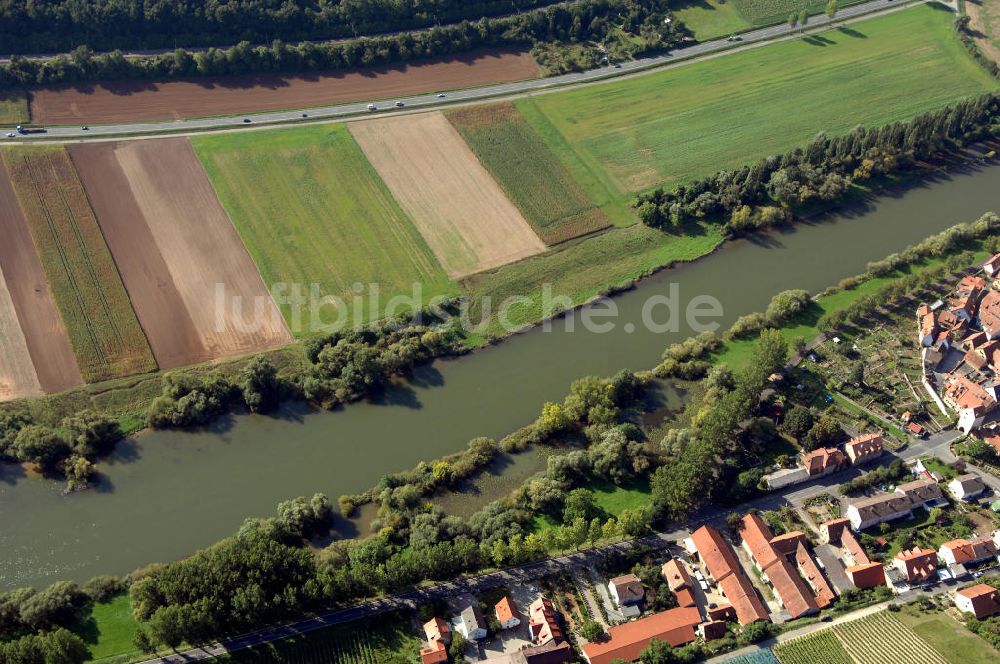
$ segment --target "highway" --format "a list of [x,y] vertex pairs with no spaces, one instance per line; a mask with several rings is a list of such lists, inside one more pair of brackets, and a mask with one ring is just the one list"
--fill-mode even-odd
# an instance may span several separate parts
[[[841,9],[832,20],[825,15],[811,17],[805,29],[784,24],[742,33],[740,42],[732,42],[722,39],[700,43],[655,56],[622,63],[615,66],[546,78],[439,93],[423,94],[381,102],[376,112],[367,110],[368,100],[342,105],[255,114],[157,122],[92,125],[85,131],[81,126],[48,127],[46,131],[6,139],[2,142],[96,140],[127,136],[150,136],[234,130],[305,121],[326,121],[417,110],[426,110],[451,104],[472,102],[546,92],[566,87],[600,83],[690,63],[732,52],[753,48],[775,41],[801,37],[833,26],[845,24],[932,0],[872,0],[866,3]],[[400,101],[405,105],[400,108],[393,107],[393,101]]]
[[[801,504],[809,498],[825,493],[835,493],[839,484],[863,472],[855,467],[802,484],[795,485],[734,507],[707,506],[689,520],[668,532],[659,532],[641,538],[606,545],[502,570],[469,577],[371,600],[290,623],[238,636],[201,647],[147,660],[141,664],[181,664],[210,659],[230,652],[264,644],[344,623],[397,610],[415,610],[419,605],[440,599],[448,599],[464,593],[477,594],[485,590],[501,586],[530,583],[536,579],[576,568],[594,567],[609,553],[642,544],[655,548],[664,548],[688,536],[691,531],[708,522],[724,529],[726,516],[734,512],[742,513],[754,508],[762,511],[779,509],[782,505]],[[946,431],[926,439],[913,441],[897,455],[885,455],[880,463],[887,463],[897,457],[911,461],[921,455],[935,455],[947,460],[955,459],[949,450],[950,443],[962,436],[959,432]],[[1000,494],[1000,481],[984,473],[980,474]]]

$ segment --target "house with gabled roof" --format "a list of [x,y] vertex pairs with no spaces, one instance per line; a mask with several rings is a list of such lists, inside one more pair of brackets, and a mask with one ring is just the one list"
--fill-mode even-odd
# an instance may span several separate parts
[[854,437],[844,444],[844,448],[847,456],[853,464],[857,465],[877,458],[881,456],[883,452],[883,435],[879,432],[869,433]]
[[892,562],[893,566],[909,584],[920,583],[928,581],[935,576],[937,567],[937,553],[931,549],[922,549],[917,546],[912,549],[900,551],[894,558]]
[[959,538],[943,543],[938,551],[938,557],[949,566],[957,564],[961,565],[978,563],[990,559],[996,559],[998,554],[998,548],[992,537],[987,535],[971,539]]
[[975,473],[968,473],[956,477],[948,483],[948,488],[951,493],[956,499],[964,501],[971,501],[978,497],[985,491],[986,487],[981,477]]
[[495,605],[494,610],[495,616],[502,629],[511,629],[520,625],[521,620],[521,616],[515,603],[509,596],[503,596]]
[[730,603],[738,621],[742,626],[757,621],[765,621],[769,619],[769,613],[739,561],[735,553],[718,530],[705,524],[691,534],[690,541],[694,554],[701,560],[709,574],[719,587],[726,599]]
[[806,469],[809,477],[817,477],[835,472],[843,467],[846,463],[846,458],[843,452],[837,448],[830,447],[828,448],[821,448],[802,454],[802,464]]
[[958,609],[966,613],[970,613],[980,620],[989,617],[1000,614],[1000,592],[994,587],[984,583],[980,583],[973,586],[955,591],[955,604]]

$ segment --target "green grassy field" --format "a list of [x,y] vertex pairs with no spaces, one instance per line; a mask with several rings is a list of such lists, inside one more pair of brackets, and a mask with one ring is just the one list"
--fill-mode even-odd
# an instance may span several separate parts
[[449,111],[446,115],[507,195],[517,206],[544,242],[551,245],[608,227],[611,223],[607,216],[598,208],[583,189],[510,103],[467,107]]
[[[657,185],[671,186],[804,144],[818,132],[845,133],[858,124],[877,125],[910,117],[963,97],[997,89],[997,82],[975,63],[954,36],[952,13],[929,6],[919,6],[844,28],[610,84],[586,87],[516,102],[519,109],[559,156],[561,146],[551,139],[555,130],[587,169],[617,193],[641,191]],[[547,122],[535,123],[540,113]],[[524,112],[533,105],[539,113]]]
[[386,615],[376,619],[351,623],[260,647],[240,651],[214,660],[228,664],[399,664],[419,662],[420,642],[408,619],[393,615]]
[[[505,299],[514,296],[527,296],[532,301],[517,304],[509,309],[509,320],[516,325],[532,323],[542,318],[542,284],[551,284],[553,295],[566,295],[578,306],[612,288],[626,285],[673,261],[692,260],[711,252],[723,240],[717,226],[705,228],[701,234],[668,235],[641,225],[626,228],[616,228],[596,236],[566,243],[553,251],[470,277],[462,282],[472,299],[471,320],[477,322],[483,317],[482,301],[485,296],[490,296],[494,314]],[[501,335],[505,332],[494,317],[487,321],[482,335]]]
[[23,91],[8,90],[0,91],[0,125],[9,125],[11,126],[28,122],[29,118],[29,112],[27,96]]
[[[756,27],[771,25],[786,21],[791,14],[797,14],[804,9],[811,15],[825,12],[827,0],[731,0],[737,12],[750,24]],[[869,0],[838,0],[838,9],[851,5],[858,4]]]
[[137,623],[133,617],[128,594],[122,594],[106,603],[95,603],[90,618],[78,631],[87,644],[93,661],[139,653],[133,643]]
[[[593,492],[596,506],[608,516],[618,517],[624,509],[637,510],[650,504],[651,498],[651,489],[647,480],[643,480],[627,486],[618,486],[608,481],[594,481],[584,486]],[[559,521],[547,515],[535,515],[529,523],[529,531],[536,532],[560,526]]]
[[144,333],[139,324],[120,276],[77,173],[64,148],[7,148],[3,154],[19,204],[24,214],[83,377],[88,383],[155,370],[156,365]]
[[986,641],[964,628],[957,620],[944,612],[925,612],[911,606],[906,606],[896,615],[905,625],[918,634],[951,664],[969,664],[973,662],[985,662],[996,661],[1000,654]]
[[677,19],[681,21],[687,28],[691,30],[697,40],[706,41],[747,30],[751,27],[750,23],[745,19],[738,9],[734,0],[692,0],[677,7],[673,12]]
[[[411,294],[414,284],[420,284],[425,300],[435,295],[456,293],[456,286],[449,281],[424,241],[342,124],[258,133],[241,133],[195,138],[192,142],[222,201],[269,287],[279,284],[302,284],[307,294],[311,284],[318,284],[324,296],[337,296],[351,303],[354,283],[365,285],[362,318],[382,317],[386,301],[393,296]],[[308,334],[317,324],[307,306],[300,321],[296,321],[291,306],[283,302],[281,308],[294,334]],[[382,306],[371,310],[368,284],[379,284]],[[330,305],[319,312],[320,323],[334,323],[338,311]],[[348,308],[347,319],[354,322],[357,318],[353,303]]]

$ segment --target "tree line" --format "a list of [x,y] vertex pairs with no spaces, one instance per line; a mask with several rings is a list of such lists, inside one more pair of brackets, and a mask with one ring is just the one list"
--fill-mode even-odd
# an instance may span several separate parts
[[898,173],[913,168],[917,162],[940,158],[952,146],[990,136],[1000,113],[1000,98],[992,93],[960,101],[953,106],[920,115],[908,121],[889,124],[873,129],[858,127],[847,134],[831,138],[820,132],[808,146],[782,154],[766,157],[751,165],[734,170],[725,170],[670,191],[660,188],[638,197],[634,204],[640,219],[648,226],[680,232],[686,224],[703,220],[723,222],[723,229],[727,236],[736,236],[792,220],[796,211],[841,200],[852,184]]
[[656,33],[658,39],[646,39],[651,48],[666,46],[681,29],[673,23],[666,24],[667,4],[665,0],[579,0],[574,2],[549,6],[509,16],[437,26],[425,31],[354,39],[333,43],[300,42],[294,45],[277,38],[265,45],[252,45],[250,41],[242,41],[229,48],[211,48],[193,53],[181,47],[168,54],[125,57],[119,50],[95,56],[90,46],[78,46],[71,53],[44,59],[31,59],[15,56],[0,66],[0,87],[25,87],[66,83],[135,79],[170,79],[226,75],[341,70],[359,67],[381,66],[467,52],[479,48],[510,46],[529,46],[542,42],[563,42],[576,43],[602,40],[619,27],[644,34]]
[[265,42],[273,39],[308,40],[343,38],[414,29],[523,11],[553,4],[558,0],[200,0],[185,2],[167,2],[163,0],[91,0],[87,2],[52,0],[41,3],[28,0],[11,0],[0,7],[0,41],[9,51],[22,53],[66,51],[85,44],[100,50],[167,48],[177,46],[229,45],[240,41]]

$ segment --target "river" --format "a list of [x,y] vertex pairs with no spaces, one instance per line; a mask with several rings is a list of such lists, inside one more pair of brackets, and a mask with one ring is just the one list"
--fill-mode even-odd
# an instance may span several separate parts
[[98,574],[123,574],[148,563],[179,559],[234,532],[246,517],[270,515],[279,501],[320,491],[332,497],[366,490],[384,474],[462,449],[468,440],[479,435],[499,437],[534,419],[544,401],[561,399],[571,381],[587,374],[610,375],[622,368],[652,368],[666,345],[689,335],[689,329],[657,334],[640,324],[643,305],[650,296],[668,294],[674,284],[684,302],[702,293],[716,297],[723,307],[722,328],[742,314],[763,309],[776,291],[800,287],[815,293],[865,269],[865,265],[950,226],[1000,207],[1000,165],[925,183],[874,202],[763,237],[733,242],[707,258],[662,272],[613,299],[619,313],[612,331],[601,333],[583,331],[577,312],[544,331],[540,327],[465,357],[439,361],[418,371],[412,383],[391,391],[378,403],[358,403],[338,412],[309,412],[303,405],[289,405],[276,417],[245,415],[225,417],[208,430],[196,432],[161,431],[147,433],[120,444],[111,458],[99,464],[101,476],[95,490],[63,497],[60,483],[28,478],[14,465],[0,466],[0,590],[26,585],[40,586],[65,578],[82,581]]

